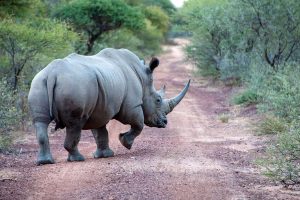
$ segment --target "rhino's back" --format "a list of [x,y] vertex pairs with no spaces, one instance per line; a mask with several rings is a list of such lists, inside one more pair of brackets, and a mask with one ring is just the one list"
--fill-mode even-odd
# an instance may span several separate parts
[[66,126],[70,126],[75,123],[82,125],[84,129],[88,129],[97,128],[104,125],[118,113],[126,96],[127,86],[126,76],[129,74],[124,74],[124,70],[121,65],[126,65],[121,61],[118,63],[114,60],[100,56],[83,56],[76,54],[72,54],[67,57],[56,64],[56,67],[52,71],[56,79],[56,84],[54,93],[56,117],[60,121]]

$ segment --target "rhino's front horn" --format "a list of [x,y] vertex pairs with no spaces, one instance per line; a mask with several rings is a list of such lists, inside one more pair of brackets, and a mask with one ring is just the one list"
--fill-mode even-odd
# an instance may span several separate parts
[[170,113],[176,106],[184,97],[188,90],[190,85],[190,81],[192,80],[189,80],[187,84],[185,86],[183,90],[175,97],[171,99],[166,100],[166,102],[168,105],[169,109],[167,109],[166,114]]

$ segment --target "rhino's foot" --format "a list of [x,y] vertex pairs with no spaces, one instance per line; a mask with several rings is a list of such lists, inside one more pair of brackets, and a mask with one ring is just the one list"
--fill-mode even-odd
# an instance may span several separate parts
[[105,158],[112,157],[114,156],[114,152],[109,148],[103,150],[97,149],[96,152],[92,155],[94,155],[94,158]]
[[37,165],[52,164],[54,164],[54,160],[51,155],[47,155],[43,156],[39,155],[36,164],[37,162]]
[[119,139],[122,145],[128,149],[130,150],[132,146],[134,140],[133,140],[131,136],[126,133],[123,133],[119,135]]
[[84,161],[85,159],[80,153],[72,154],[69,153],[67,160],[67,161],[71,162],[76,161]]

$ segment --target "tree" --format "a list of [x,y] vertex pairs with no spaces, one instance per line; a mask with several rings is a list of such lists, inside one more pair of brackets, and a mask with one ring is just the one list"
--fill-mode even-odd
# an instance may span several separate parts
[[86,39],[86,49],[85,54],[91,53],[95,42],[103,33],[118,29],[122,27],[125,27],[131,30],[143,29],[144,25],[144,17],[141,12],[137,9],[128,5],[124,1],[120,0],[75,0],[71,2],[58,9],[54,14],[55,17],[65,20],[73,25],[74,28],[79,32],[83,32]]
[[42,6],[42,3],[38,0],[1,0],[0,3],[0,18],[5,18],[9,16],[18,17],[23,17],[34,14],[34,13],[31,12],[36,8]]
[[176,10],[175,6],[172,4],[170,0],[141,0],[144,5],[149,6],[156,6],[161,8],[169,15],[173,14]]
[[235,18],[233,25],[241,36],[242,33],[246,44],[247,50],[253,50],[258,51],[267,64],[277,71],[277,66],[292,61],[300,62],[299,52],[300,44],[300,6],[299,1],[295,0],[286,1],[282,0],[244,0],[240,1],[236,0],[231,5],[236,12],[231,18]]
[[160,7],[156,6],[149,6],[145,8],[145,14],[146,18],[150,20],[153,26],[154,26],[164,34],[166,34],[168,30],[169,26],[169,18],[168,16]]
[[11,19],[0,21],[0,47],[2,50],[0,56],[6,58],[7,62],[3,61],[2,64],[2,69],[6,74],[13,89],[16,89],[18,85],[19,76],[28,63],[31,62],[39,56],[37,55],[43,55],[49,57],[64,54],[72,49],[71,42],[76,39],[76,34],[68,30],[68,27],[64,24],[47,19],[37,19],[33,21],[26,21],[21,24]]

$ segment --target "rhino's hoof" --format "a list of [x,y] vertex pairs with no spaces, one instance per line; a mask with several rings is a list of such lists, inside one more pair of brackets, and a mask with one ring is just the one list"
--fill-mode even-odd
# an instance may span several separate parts
[[78,154],[74,154],[73,156],[73,154],[69,154],[68,156],[67,161],[71,162],[76,161],[84,161],[85,159],[79,152]]
[[132,146],[133,142],[133,140],[129,139],[128,140],[128,135],[125,134],[127,133],[123,133],[119,135],[119,139],[122,145],[128,149],[130,150]]
[[112,157],[114,156],[114,152],[110,149],[109,148],[104,150],[97,149],[95,153],[93,154],[94,156],[94,158],[105,158]]
[[51,155],[47,156],[39,156],[37,161],[36,164],[38,165],[53,164],[55,163],[54,160]]

